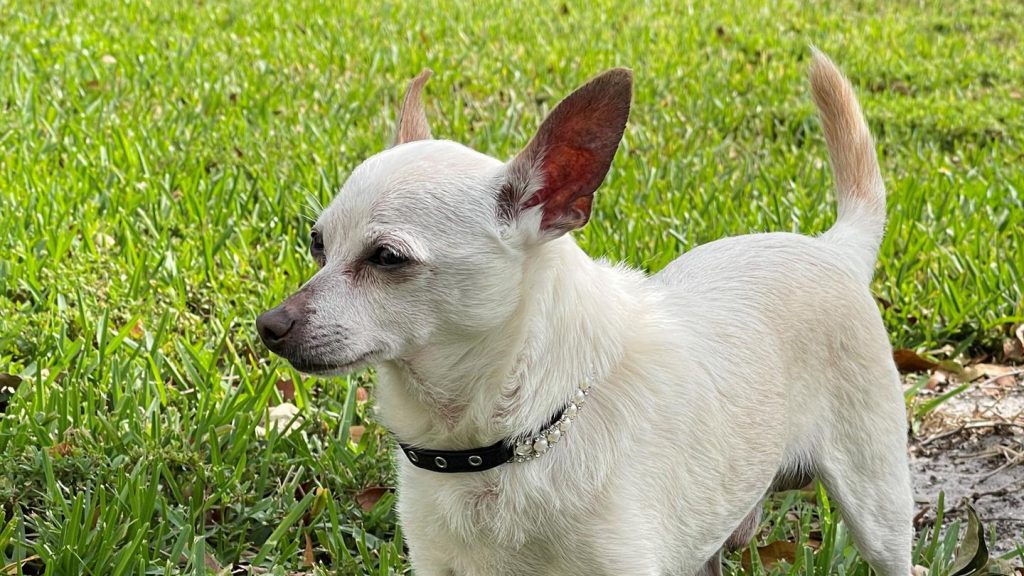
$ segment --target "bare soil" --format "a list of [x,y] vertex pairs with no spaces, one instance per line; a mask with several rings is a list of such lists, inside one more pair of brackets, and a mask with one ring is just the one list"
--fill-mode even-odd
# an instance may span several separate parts
[[[972,503],[986,529],[996,534],[989,546],[994,553],[1003,554],[1019,549],[1024,555],[1024,374],[1014,374],[1010,377],[981,379],[925,417],[918,433],[911,442],[911,463],[913,483],[918,510],[918,528],[933,526],[939,492],[945,494],[946,526],[953,520],[966,520],[965,503]],[[919,396],[918,403],[940,395],[955,386],[955,382],[941,382]]]

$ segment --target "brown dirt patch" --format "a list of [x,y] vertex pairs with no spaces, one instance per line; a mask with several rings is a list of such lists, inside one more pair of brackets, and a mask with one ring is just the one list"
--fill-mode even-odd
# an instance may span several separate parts
[[[1024,546],[1024,375],[1017,374],[1010,378],[977,380],[962,393],[950,399],[924,418],[917,436],[911,442],[911,463],[914,491],[919,513],[918,526],[924,528],[933,525],[939,492],[945,493],[946,524],[954,520],[965,519],[964,504],[969,502],[974,506],[983,525],[996,533],[990,547],[994,553],[1003,554]],[[918,396],[918,404],[956,387],[956,382],[951,381],[924,391]]]

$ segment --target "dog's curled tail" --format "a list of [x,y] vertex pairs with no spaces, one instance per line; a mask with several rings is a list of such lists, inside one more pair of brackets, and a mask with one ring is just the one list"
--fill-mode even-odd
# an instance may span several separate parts
[[819,112],[833,172],[838,198],[838,217],[835,225],[822,236],[825,240],[850,248],[858,269],[870,282],[885,226],[885,188],[880,171],[873,140],[851,85],[826,55],[814,48],[810,74],[812,97]]

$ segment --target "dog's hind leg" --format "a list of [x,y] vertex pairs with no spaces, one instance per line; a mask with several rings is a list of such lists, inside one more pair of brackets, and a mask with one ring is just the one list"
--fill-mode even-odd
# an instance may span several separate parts
[[913,503],[906,449],[905,415],[897,377],[893,369],[891,374],[870,373],[863,375],[875,381],[850,381],[843,384],[851,389],[861,385],[860,394],[851,394],[843,401],[861,404],[848,410],[837,410],[821,445],[814,455],[815,468],[830,497],[838,503],[842,515],[861,554],[880,576],[906,576],[911,570]]
[[741,523],[733,532],[724,544],[724,549],[728,551],[735,551],[745,548],[753,539],[760,523],[763,504],[763,499],[750,511]]

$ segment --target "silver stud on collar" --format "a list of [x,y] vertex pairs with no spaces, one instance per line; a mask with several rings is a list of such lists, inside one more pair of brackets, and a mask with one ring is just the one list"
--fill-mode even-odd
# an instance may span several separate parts
[[513,462],[520,463],[537,458],[545,453],[567,433],[589,395],[594,379],[588,375],[578,386],[571,402],[565,409],[559,419],[546,428],[540,431],[537,435],[521,440],[515,444]]

